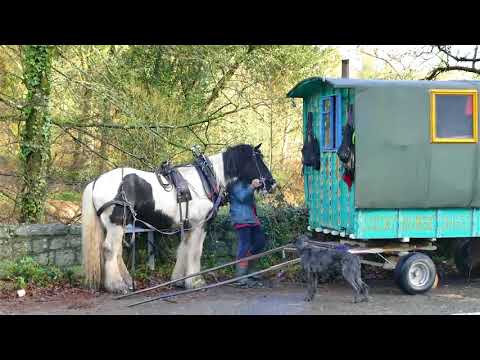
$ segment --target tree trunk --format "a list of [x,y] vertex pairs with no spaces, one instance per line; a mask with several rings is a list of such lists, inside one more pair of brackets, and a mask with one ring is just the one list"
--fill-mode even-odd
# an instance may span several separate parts
[[25,46],[23,58],[24,78],[27,89],[25,105],[23,112],[25,120],[20,131],[20,150],[19,154],[23,186],[20,198],[20,222],[42,222],[48,188],[46,179],[50,157],[51,123],[48,108],[50,85],[51,58],[49,46],[41,45]]

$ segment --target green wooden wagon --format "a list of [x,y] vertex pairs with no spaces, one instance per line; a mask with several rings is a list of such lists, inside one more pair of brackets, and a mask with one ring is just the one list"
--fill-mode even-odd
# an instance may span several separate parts
[[[442,238],[459,238],[456,254],[457,267],[465,274],[477,266],[471,255],[479,248],[480,224],[480,145],[478,141],[478,95],[480,81],[399,81],[320,78],[314,77],[300,82],[286,96],[293,98],[303,98],[303,118],[305,132],[308,117],[313,119],[313,132],[320,145],[320,170],[308,166],[304,167],[305,200],[309,210],[309,230],[367,249],[375,248],[377,252],[386,254],[384,263],[366,262],[395,270],[396,283],[407,293],[414,294],[428,291],[437,281],[435,265],[423,251],[436,249],[435,240]],[[343,129],[349,120],[354,129],[354,180],[350,187],[344,178],[345,164],[340,161],[337,152],[342,141]]]

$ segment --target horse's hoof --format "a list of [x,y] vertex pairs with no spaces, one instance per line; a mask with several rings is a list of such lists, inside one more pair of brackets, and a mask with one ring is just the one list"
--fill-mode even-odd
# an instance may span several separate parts
[[122,280],[123,281],[120,281],[112,283],[106,285],[105,288],[108,292],[115,294],[119,294],[122,295],[127,294],[129,290],[129,286]]
[[191,288],[194,289],[196,289],[205,286],[206,284],[205,280],[201,278],[197,279],[196,279],[191,282]]
[[312,298],[307,296],[307,297],[304,298],[304,301],[309,302],[310,302],[314,299]]

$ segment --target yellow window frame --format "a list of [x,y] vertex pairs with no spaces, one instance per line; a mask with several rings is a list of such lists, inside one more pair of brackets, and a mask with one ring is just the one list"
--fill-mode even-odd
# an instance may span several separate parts
[[[478,143],[478,91],[475,89],[431,89],[430,93],[431,135],[431,143]],[[472,95],[472,106],[473,138],[441,138],[437,136],[436,131],[436,95]]]

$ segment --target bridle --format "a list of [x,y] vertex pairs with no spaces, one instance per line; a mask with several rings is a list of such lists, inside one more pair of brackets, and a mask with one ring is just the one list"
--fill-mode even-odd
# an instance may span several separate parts
[[[266,188],[266,179],[262,174],[259,167],[257,159],[257,153],[254,148],[253,153],[253,157],[255,165],[256,166],[259,177],[260,182],[261,180],[262,186],[262,192],[266,193],[268,192]],[[268,169],[270,172],[271,173],[270,169]]]

